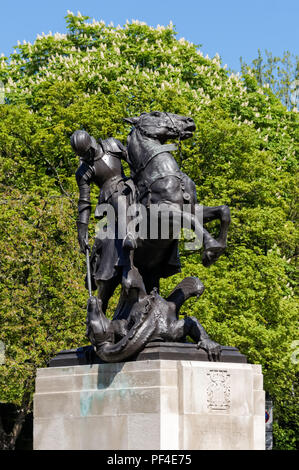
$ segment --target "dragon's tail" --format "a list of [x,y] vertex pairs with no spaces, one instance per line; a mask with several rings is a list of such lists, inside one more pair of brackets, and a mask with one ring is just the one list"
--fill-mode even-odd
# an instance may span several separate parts
[[102,343],[97,349],[97,354],[104,362],[121,362],[139,353],[145,346],[154,332],[156,327],[154,318],[153,317],[154,312],[153,309],[153,305],[155,294],[153,295],[147,296],[140,302],[141,304],[137,304],[137,308],[142,309],[139,320],[133,325],[125,336],[115,344],[108,342]]

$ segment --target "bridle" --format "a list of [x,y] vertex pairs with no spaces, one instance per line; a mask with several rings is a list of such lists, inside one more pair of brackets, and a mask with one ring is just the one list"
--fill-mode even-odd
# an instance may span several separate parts
[[[157,124],[156,127],[163,127],[170,130],[174,130],[178,135],[178,146],[180,158],[180,167],[182,164],[182,153],[181,138],[182,134],[180,130],[175,123],[170,115],[166,112],[163,113],[168,117],[168,118],[171,123],[171,127],[164,124]],[[136,123],[135,128],[137,128],[141,134],[142,134],[148,137],[152,137],[144,129],[144,127],[151,127],[151,125],[143,125],[142,127]]]
[[166,112],[165,113],[167,117],[168,117],[171,122],[173,126],[173,129],[177,132],[179,137],[178,138],[178,146],[180,158],[180,168],[182,164],[182,155],[181,138],[181,134],[182,136],[180,129],[178,128],[173,120],[170,115]]

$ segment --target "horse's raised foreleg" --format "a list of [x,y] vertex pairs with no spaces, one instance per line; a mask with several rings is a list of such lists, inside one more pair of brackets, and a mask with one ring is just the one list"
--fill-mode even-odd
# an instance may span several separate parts
[[[153,205],[150,209],[151,214],[155,211],[154,216],[157,217],[157,213],[169,228],[169,219],[170,213],[172,221],[173,232],[179,233],[178,227],[178,223],[182,222],[183,228],[188,228],[194,231],[198,239],[203,245],[205,252],[209,252],[215,255],[223,251],[223,247],[219,241],[215,240],[203,226],[203,216],[202,207],[194,204],[195,199],[194,191],[191,191],[191,183],[187,185],[188,179],[184,177],[184,188],[188,190],[187,194],[192,193],[192,198],[190,194],[191,204],[184,204],[184,196],[182,192],[181,183],[179,178],[172,176],[157,179],[151,186],[151,203],[156,205],[154,209]],[[173,233],[168,238],[175,238],[178,236]],[[165,217],[162,216],[164,212]]]
[[228,230],[231,220],[230,215],[230,211],[229,206],[223,205],[221,206],[213,206],[215,207],[202,206],[203,210],[203,222],[204,224],[213,220],[219,219],[221,224],[220,227],[220,232],[217,239],[223,250],[215,254],[209,249],[204,251],[202,260],[204,266],[208,266],[214,263],[225,249],[226,245]]
[[[216,254],[223,251],[222,245],[212,237],[210,233],[204,228],[202,218],[198,213],[193,214],[190,210],[184,210],[177,204],[166,203],[164,202],[158,206],[158,211],[153,215],[161,221],[161,237],[164,238],[166,237],[170,239],[179,237],[181,228],[190,229],[194,231],[199,242],[202,243],[205,251],[209,251]],[[167,230],[163,231],[163,226],[167,228]],[[152,219],[151,223],[153,223]]]
[[225,205],[220,206],[216,206],[212,207],[206,206],[202,206],[203,210],[203,222],[204,224],[213,220],[219,219],[221,223],[219,236],[218,236],[217,240],[225,249],[229,225],[231,220],[230,215],[230,211],[229,207]]
[[187,211],[182,211],[183,227],[186,228],[191,228],[195,233],[199,241],[202,242],[205,252],[209,251],[215,255],[222,252],[223,248],[219,240],[215,240],[209,232],[204,228],[203,223],[203,217],[200,217],[197,213],[193,214]]

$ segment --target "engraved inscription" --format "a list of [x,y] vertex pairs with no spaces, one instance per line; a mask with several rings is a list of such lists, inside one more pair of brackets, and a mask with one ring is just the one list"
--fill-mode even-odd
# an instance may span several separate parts
[[222,410],[225,411],[229,411],[231,404],[230,374],[228,374],[227,370],[210,370],[208,374],[209,380],[209,384],[207,388],[207,403],[209,410],[214,411],[218,411]]

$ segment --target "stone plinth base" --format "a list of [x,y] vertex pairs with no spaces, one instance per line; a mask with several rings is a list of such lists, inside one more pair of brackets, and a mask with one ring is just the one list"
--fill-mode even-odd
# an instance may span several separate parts
[[263,389],[263,381],[260,366],[242,363],[225,363],[173,360],[148,360],[114,364],[99,364],[39,369],[37,373],[36,388],[34,399],[34,449],[74,449],[153,450],[236,449],[265,449],[265,399]]
[[[163,342],[156,341],[154,342],[149,342],[141,352],[129,360],[131,361],[145,360],[173,360],[196,361],[210,361],[207,352],[202,349],[198,349],[195,343],[187,343]],[[93,346],[87,346],[74,349],[60,351],[56,356],[49,361],[49,367],[61,367],[83,365],[104,364],[105,362],[100,359],[95,352]],[[226,346],[221,346],[220,362],[228,362],[247,363],[246,356],[240,353],[237,348]]]

